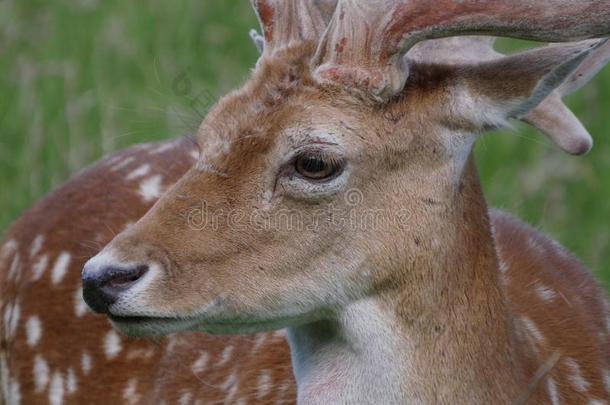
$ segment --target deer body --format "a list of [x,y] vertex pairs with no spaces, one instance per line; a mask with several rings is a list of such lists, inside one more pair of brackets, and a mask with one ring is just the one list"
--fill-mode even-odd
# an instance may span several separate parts
[[[542,0],[524,22],[516,23],[514,13],[532,5],[523,1],[510,10],[495,1],[447,2],[447,16],[417,1],[378,0],[374,4],[353,0],[331,1],[254,1],[265,35],[264,52],[249,83],[219,102],[202,124],[198,138],[199,156],[193,168],[185,164],[155,177],[140,185],[139,202],[130,204],[129,220],[138,219],[157,197],[161,197],[143,217],[123,231],[83,267],[83,297],[94,311],[106,314],[115,328],[132,337],[162,336],[179,332],[242,334],[287,329],[299,404],[356,403],[604,403],[609,400],[608,302],[600,288],[576,260],[538,232],[502,214],[488,211],[472,158],[472,147],[480,133],[518,117],[537,123],[565,150],[579,154],[591,147],[588,135],[573,115],[552,126],[542,118],[566,109],[560,101],[563,83],[580,82],[607,61],[608,45],[598,41],[552,46],[509,57],[499,56],[475,41],[481,63],[439,60],[435,44],[423,44],[404,60],[406,52],[422,39],[479,32],[547,40],[583,39],[610,34],[608,1],[582,2],[576,12],[561,0]],[[197,339],[190,337],[181,346],[195,367],[184,375],[176,371],[186,361],[166,347],[147,356],[159,373],[142,368],[146,386],[140,398],[127,395],[134,402],[174,397],[191,374],[206,368],[206,378],[221,380],[214,388],[196,384],[180,392],[184,403],[215,400],[218,387],[226,403],[290,401],[293,387],[283,340],[257,337],[231,339],[222,350],[222,340],[205,337],[198,341],[222,351],[219,362],[207,369],[210,354],[193,355]],[[22,386],[19,344],[38,341],[36,327],[20,328],[28,282],[17,282],[13,264],[4,264],[2,287],[14,292],[1,302],[5,313],[2,380],[6,399],[15,403]],[[47,380],[34,373],[34,392],[69,394],[81,375],[73,370]],[[56,286],[67,276],[66,255],[47,277]],[[5,248],[13,261],[20,244],[35,239],[9,235]],[[108,332],[105,365],[119,352],[116,332]],[[344,218],[368,218],[372,210],[387,220],[356,227]],[[232,356],[242,347],[251,348],[252,368]],[[167,153],[170,162],[185,162],[182,148]],[[297,213],[297,229],[280,221],[287,213]],[[192,213],[212,215],[212,223],[193,223]],[[120,207],[121,195],[106,195]],[[552,12],[568,26],[558,28]],[[94,171],[74,181],[85,184]],[[122,211],[112,224],[128,219]],[[142,161],[155,162],[156,156],[141,156]],[[123,392],[134,393],[132,380]]]

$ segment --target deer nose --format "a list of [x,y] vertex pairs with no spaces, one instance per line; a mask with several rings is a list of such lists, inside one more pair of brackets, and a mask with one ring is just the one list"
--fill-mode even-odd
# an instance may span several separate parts
[[132,267],[124,268],[112,266],[106,267],[93,271],[86,265],[82,275],[83,289],[83,297],[85,301],[93,311],[107,314],[111,305],[117,300],[121,293],[125,292],[135,284],[148,270],[148,266],[142,265]]

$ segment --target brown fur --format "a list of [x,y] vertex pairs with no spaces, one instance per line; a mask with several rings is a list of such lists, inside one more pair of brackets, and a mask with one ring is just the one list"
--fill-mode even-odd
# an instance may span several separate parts
[[[533,230],[497,213],[489,217],[470,150],[478,133],[509,118],[516,111],[527,112],[549,94],[534,92],[534,85],[558,86],[585,53],[577,46],[531,54],[521,60],[539,67],[525,70],[520,86],[497,85],[489,69],[502,76],[512,63],[494,63],[461,68],[413,64],[405,92],[381,102],[377,94],[346,87],[342,70],[330,70],[339,80],[321,83],[312,68],[313,44],[324,18],[301,19],[293,3],[277,3],[286,6],[282,19],[262,13],[264,25],[284,23],[286,37],[267,50],[251,80],[240,90],[223,99],[202,124],[198,140],[202,157],[188,172],[181,145],[166,155],[182,165],[165,174],[164,185],[176,182],[137,223],[116,236],[99,257],[112,257],[113,264],[132,263],[148,265],[155,274],[144,290],[124,292],[109,310],[115,327],[129,334],[144,335],[200,329],[212,333],[243,333],[284,328],[313,332],[315,340],[338,338],[355,345],[351,355],[367,354],[369,350],[393,348],[388,376],[399,376],[391,387],[365,380],[366,387],[354,387],[349,372],[382,374],[384,364],[370,364],[364,369],[326,352],[312,382],[300,376],[299,399],[315,402],[342,392],[335,400],[372,402],[378,392],[392,402],[411,400],[427,403],[510,403],[523,396],[533,403],[549,402],[556,394],[569,403],[609,399],[605,378],[608,371],[608,304],[600,289],[578,263]],[[153,347],[132,373],[92,375],[94,383],[124,384],[123,399],[146,402],[197,396],[207,401],[290,401],[294,394],[284,339],[235,338],[228,341],[194,335],[174,338],[163,350]],[[3,356],[12,389],[32,396],[32,356],[43,355],[53,360],[53,382],[76,373],[81,385],[74,398],[91,378],[78,372],[78,354],[54,351],[62,342],[53,330],[67,331],[65,326],[43,329],[51,348],[40,351],[25,320],[32,312],[41,310],[35,298],[76,293],[55,269],[43,286],[52,292],[28,297],[28,276],[27,245],[38,231],[51,236],[49,246],[54,256],[65,247],[73,253],[80,248],[67,242],[80,233],[77,226],[58,234],[58,228],[33,228],[37,215],[51,216],[53,207],[42,204],[8,234],[26,267],[15,273],[15,251],[2,264],[3,311],[17,307],[24,316],[3,326]],[[114,178],[107,164],[73,181],[75,206],[56,207],[73,221],[78,216],[95,214],[105,199],[118,198],[103,185]],[[344,172],[324,186],[300,179],[291,170],[295,151],[315,147],[349,162]],[[409,215],[405,223],[388,222],[352,229],[335,225],[332,213],[317,223],[319,211],[351,213],[363,218],[372,208],[395,220],[399,211]],[[118,348],[111,331],[102,353],[94,348],[96,365],[125,366],[140,343]],[[130,209],[109,212],[109,218],[93,217],[94,229],[141,216],[148,209],[125,190]],[[309,227],[299,229],[258,227],[287,210],[298,213]],[[221,216],[219,226],[196,229],[189,220],[198,207]],[[552,354],[559,353],[559,361],[537,386],[527,386]],[[207,367],[205,387],[193,386],[191,374]],[[209,350],[215,364],[196,361],[193,350]],[[297,370],[308,348],[292,345]],[[358,343],[362,329],[373,327],[374,340]],[[360,203],[350,204],[348,192],[358,190]],[[134,397],[132,377],[137,379],[142,397]],[[180,374],[188,359],[200,366]],[[99,344],[99,326],[86,331]],[[135,161],[154,162],[155,156],[137,155]],[[374,85],[385,77],[363,76]],[[91,188],[90,180],[97,178],[103,187]],[[549,266],[561,270],[559,275],[549,274]],[[82,349],[83,333],[73,345]],[[311,18],[317,7],[305,8]],[[165,160],[155,170],[168,169]],[[106,270],[90,266],[84,272]],[[235,212],[252,215],[226,217]],[[372,316],[363,327],[362,316]],[[66,319],[55,315],[50,322]]]

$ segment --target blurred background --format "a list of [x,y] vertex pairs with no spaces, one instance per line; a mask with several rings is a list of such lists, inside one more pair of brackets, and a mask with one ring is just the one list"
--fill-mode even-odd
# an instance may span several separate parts
[[[160,140],[194,133],[205,113],[193,100],[215,100],[245,81],[258,56],[247,35],[250,28],[258,27],[248,1],[152,0],[132,2],[113,0],[1,0],[0,8],[0,235],[21,212],[47,192],[104,155],[137,143]],[[610,288],[610,68],[606,68],[593,83],[567,101],[594,136],[596,145],[592,153],[580,158],[567,156],[534,130],[520,124],[511,132],[488,135],[479,142],[476,153],[486,193],[491,204],[512,213],[553,236],[578,255]],[[523,42],[502,40],[497,49],[508,51],[532,45]]]

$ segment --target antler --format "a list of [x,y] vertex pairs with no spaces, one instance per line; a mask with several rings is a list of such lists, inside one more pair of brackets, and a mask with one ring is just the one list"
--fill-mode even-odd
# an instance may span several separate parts
[[316,61],[320,65],[316,74],[323,81],[333,81],[344,85],[358,87],[382,99],[386,99],[401,91],[405,83],[408,70],[402,58],[409,49],[422,40],[469,34],[483,34],[553,42],[573,41],[610,35],[610,0],[450,0],[439,0],[431,4],[429,0],[340,0],[327,33],[319,46]]
[[337,4],[337,0],[250,0],[258,16],[263,30],[264,44],[264,55],[270,55],[278,50],[297,42],[311,42],[316,44],[326,28]]

